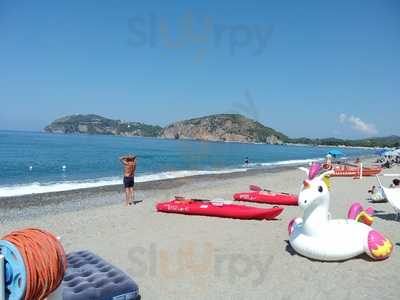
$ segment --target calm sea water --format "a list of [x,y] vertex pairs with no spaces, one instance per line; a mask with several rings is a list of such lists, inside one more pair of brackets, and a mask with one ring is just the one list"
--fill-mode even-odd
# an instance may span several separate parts
[[[298,164],[324,157],[330,148],[318,147],[282,146],[255,144],[222,143],[153,139],[151,138],[79,135],[65,135],[25,132],[0,131],[0,197],[76,189],[76,188],[93,187],[120,183],[122,170],[118,157],[128,153],[135,153],[138,157],[138,181],[148,181],[167,178],[174,178],[200,174],[243,172],[250,168],[268,168],[285,165]],[[372,150],[360,149],[344,149],[346,156],[351,157],[372,154]],[[243,165],[245,157],[249,157],[250,162],[248,166]]]

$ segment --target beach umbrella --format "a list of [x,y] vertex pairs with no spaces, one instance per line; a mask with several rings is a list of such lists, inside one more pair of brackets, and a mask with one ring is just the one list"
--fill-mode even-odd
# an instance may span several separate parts
[[400,156],[400,149],[396,149],[396,150],[387,151],[382,154],[382,156]]
[[385,149],[379,149],[375,151],[375,154],[380,156],[384,155],[382,154],[386,152],[389,150]]
[[386,150],[382,152],[378,155],[383,156],[387,156],[390,151],[388,150]]
[[339,156],[344,156],[344,153],[341,151],[337,149],[333,149],[329,151],[328,154],[332,156],[338,157]]

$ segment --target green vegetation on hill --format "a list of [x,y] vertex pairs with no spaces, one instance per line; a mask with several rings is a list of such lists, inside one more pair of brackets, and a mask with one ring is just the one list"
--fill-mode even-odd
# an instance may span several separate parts
[[159,137],[177,139],[192,139],[216,141],[229,141],[250,142],[274,144],[289,143],[298,144],[317,145],[365,147],[400,147],[400,136],[379,137],[353,140],[333,138],[320,138],[312,139],[304,137],[302,138],[290,138],[282,133],[264,125],[257,121],[250,119],[239,114],[219,114],[196,118],[174,123],[164,128],[157,126],[145,124],[137,122],[127,122],[119,120],[114,120],[93,114],[86,115],[73,115],[60,118],[48,125],[44,130],[51,133],[60,133],[69,134],[73,133],[118,135],[131,136]]
[[182,121],[171,124],[162,130],[161,137],[168,138],[193,139],[203,140],[220,141],[254,142],[261,143],[267,143],[272,144],[281,143],[289,139],[285,135],[271,128],[267,127],[256,121],[250,119],[238,114],[216,114]]
[[400,147],[400,136],[389,136],[387,137],[379,137],[363,139],[350,140],[346,139],[330,138],[314,139],[304,138],[289,139],[288,141],[289,143],[300,144],[323,145],[338,146],[345,145],[343,146],[362,147]]
[[62,133],[69,134],[73,133],[96,134],[122,135],[133,136],[137,136],[154,137],[158,136],[162,128],[158,126],[149,125],[137,122],[126,122],[119,120],[113,120],[92,114],[87,115],[75,115],[63,117],[56,120],[46,127],[44,130],[51,133]]

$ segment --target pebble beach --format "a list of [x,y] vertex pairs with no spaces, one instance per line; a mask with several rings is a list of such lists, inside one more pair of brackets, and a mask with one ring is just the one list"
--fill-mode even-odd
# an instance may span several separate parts
[[[138,184],[136,196],[137,204],[130,207],[123,206],[122,186],[117,186],[39,195],[0,199],[0,234],[3,235],[13,230],[26,227],[38,227],[49,230],[60,236],[66,251],[89,250],[102,257],[130,275],[138,284],[143,299],[348,299],[398,299],[400,256],[400,233],[394,212],[388,203],[369,203],[367,190],[376,183],[376,177],[366,177],[360,180],[349,178],[331,178],[332,184],[330,212],[333,218],[345,218],[351,203],[357,201],[376,210],[373,227],[381,232],[392,241],[394,248],[392,256],[384,261],[375,262],[365,255],[342,262],[324,262],[314,261],[296,254],[288,243],[288,224],[291,219],[302,216],[302,211],[297,207],[286,207],[276,221],[251,221],[157,213],[154,206],[157,202],[166,201],[178,195],[199,198],[223,198],[230,201],[234,192],[247,191],[250,183],[278,191],[297,193],[306,174],[295,167],[275,170],[260,170],[247,173],[200,176]],[[400,173],[400,167],[390,169],[390,173]],[[271,205],[248,204],[267,208]],[[382,178],[388,186],[391,178]]]

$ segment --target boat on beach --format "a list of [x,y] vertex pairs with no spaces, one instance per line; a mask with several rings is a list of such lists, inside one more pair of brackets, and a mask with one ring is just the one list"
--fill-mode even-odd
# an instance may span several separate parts
[[227,218],[253,220],[270,220],[274,219],[282,213],[283,209],[279,207],[265,208],[261,208],[243,205],[232,204],[229,202],[225,203],[218,201],[191,199],[179,198],[181,199],[173,199],[166,202],[158,203],[156,206],[157,211],[167,213],[172,213],[190,215],[196,215]]
[[332,169],[335,172],[330,176],[335,177],[352,177],[369,176],[373,176],[377,175],[381,173],[382,169],[381,167],[361,167],[350,165],[334,165]]

